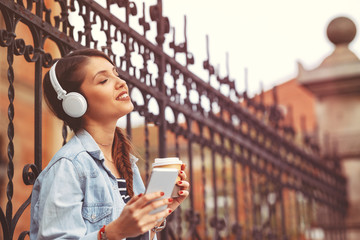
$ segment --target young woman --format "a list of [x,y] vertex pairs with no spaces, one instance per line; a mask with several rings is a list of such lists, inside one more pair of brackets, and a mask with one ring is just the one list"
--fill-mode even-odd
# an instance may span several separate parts
[[[179,173],[181,180],[176,184],[182,188],[179,192],[180,197],[173,199],[159,199],[164,193],[144,194],[145,188],[136,164],[137,158],[131,154],[131,145],[124,134],[116,125],[117,119],[133,111],[133,105],[129,96],[128,88],[125,81],[120,78],[113,63],[108,56],[98,50],[86,49],[75,51],[56,62],[44,78],[43,86],[45,99],[49,106],[56,116],[65,122],[75,133],[74,137],[56,153],[48,165],[41,173],[34,184],[31,203],[31,216],[30,239],[152,239],[156,238],[155,233],[163,228],[166,223],[166,217],[179,206],[188,195],[189,184],[186,180],[185,165]],[[153,209],[167,204],[167,209],[155,214],[149,214]],[[165,219],[161,222],[156,220]]]

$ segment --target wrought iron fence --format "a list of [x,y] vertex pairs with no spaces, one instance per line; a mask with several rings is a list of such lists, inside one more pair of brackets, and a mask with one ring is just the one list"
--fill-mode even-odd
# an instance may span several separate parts
[[[35,151],[34,162],[25,164],[23,171],[24,184],[32,185],[42,167],[42,92],[41,85],[43,69],[51,66],[54,56],[43,46],[51,41],[62,55],[82,47],[98,48],[108,54],[116,64],[121,77],[127,80],[135,106],[135,111],[127,117],[126,127],[129,137],[141,134],[145,162],[141,167],[147,179],[149,171],[149,165],[153,157],[175,155],[188,163],[189,178],[191,185],[190,196],[184,206],[173,214],[166,229],[161,235],[162,239],[345,239],[344,218],[347,204],[344,179],[336,168],[326,163],[331,160],[321,158],[316,152],[297,146],[294,142],[295,134],[291,126],[285,125],[274,94],[275,105],[267,106],[261,101],[248,98],[247,94],[236,91],[234,81],[227,76],[221,77],[215,72],[210,60],[208,48],[208,59],[203,62],[203,67],[209,72],[209,80],[202,80],[187,67],[195,62],[187,47],[186,24],[184,42],[177,45],[174,38],[168,42],[173,52],[173,57],[164,51],[164,45],[171,30],[168,18],[162,15],[162,0],[149,7],[143,3],[140,7],[134,2],[126,0],[108,0],[104,1],[84,0],[29,0],[0,0],[1,17],[0,46],[7,51],[1,58],[7,69],[8,91],[7,159],[6,208],[1,208],[0,215],[3,239],[13,239],[18,222],[30,220],[20,218],[30,203],[30,197],[13,214],[13,191],[17,186],[13,180],[15,168],[13,160],[15,151],[22,151],[14,146],[14,71],[21,71],[13,67],[14,57],[24,57],[27,62],[34,64],[35,71],[34,80]],[[33,40],[33,44],[28,44],[14,33],[20,23],[26,25]],[[140,127],[132,127],[134,113],[145,123]],[[25,239],[29,232],[22,229],[17,239]],[[137,21],[141,29],[137,31],[131,27],[130,22]],[[152,28],[156,28],[155,37],[150,36]],[[210,80],[217,82],[217,88],[210,84]],[[68,134],[64,127],[64,142]],[[122,18],[118,18],[116,11],[120,11]],[[97,37],[103,34],[103,41]],[[181,63],[179,56],[186,60]],[[220,91],[220,87],[227,90]]]

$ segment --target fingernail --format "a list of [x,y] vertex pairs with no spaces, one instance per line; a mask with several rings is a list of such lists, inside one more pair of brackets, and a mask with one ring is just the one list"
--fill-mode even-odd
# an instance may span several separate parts
[[172,211],[170,208],[168,212],[171,213]]
[[141,193],[137,196],[139,197],[143,196],[143,193]]
[[164,192],[161,192],[160,195],[163,196],[164,194]]
[[181,171],[179,172],[182,174],[185,172]]
[[182,184],[182,181],[179,181],[178,184]]
[[183,191],[182,191],[179,192],[181,196],[183,193]]
[[173,199],[171,198],[168,199],[169,202],[173,202]]

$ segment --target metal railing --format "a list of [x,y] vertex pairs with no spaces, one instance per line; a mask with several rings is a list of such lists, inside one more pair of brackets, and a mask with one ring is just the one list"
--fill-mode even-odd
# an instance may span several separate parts
[[[24,184],[32,185],[42,168],[42,70],[52,65],[53,55],[44,50],[45,42],[53,42],[60,54],[64,55],[73,49],[87,47],[100,49],[109,55],[115,63],[122,78],[128,82],[136,110],[127,117],[126,126],[128,136],[133,137],[135,130],[143,136],[142,143],[145,162],[141,167],[147,179],[153,157],[178,156],[188,164],[189,178],[191,185],[189,199],[169,218],[167,229],[160,234],[162,239],[345,239],[344,217],[347,205],[344,179],[335,168],[324,164],[330,159],[323,159],[315,152],[298,147],[294,142],[295,133],[291,126],[285,125],[281,113],[276,105],[276,93],[273,105],[267,106],[261,101],[250,99],[245,92],[239,93],[235,88],[235,83],[228,76],[220,77],[211,64],[208,48],[208,59],[203,62],[203,68],[209,72],[209,80],[205,81],[189,70],[188,66],[194,64],[194,58],[187,48],[186,23],[184,42],[176,45],[175,37],[169,41],[166,36],[171,30],[168,18],[162,15],[162,1],[158,0],[156,5],[148,7],[143,4],[141,9],[133,2],[126,0],[103,0],[103,6],[93,0],[63,0],[47,1],[48,6],[41,0],[0,0],[1,15],[4,23],[0,29],[0,47],[6,49],[6,56],[0,56],[7,69],[8,88],[7,167],[6,209],[0,209],[0,219],[4,239],[13,239],[17,223],[29,219],[21,219],[23,213],[30,203],[30,197],[13,213],[13,195],[16,184],[13,179],[15,169],[13,161],[14,151],[22,151],[14,146],[14,71],[20,71],[13,68],[14,57],[22,56],[35,67],[34,83],[35,147],[34,163],[28,163],[23,170]],[[33,44],[29,45],[14,33],[19,23],[25,24],[32,36]],[[137,114],[144,124],[140,127],[133,128],[133,114]],[[173,57],[164,51],[164,44],[169,42]],[[24,239],[28,234],[27,230],[21,230],[18,239]],[[139,31],[131,27],[130,21],[138,21]],[[150,35],[155,26],[156,34],[152,39]],[[210,84],[210,80],[217,82],[217,88]],[[122,19],[117,17],[116,11],[121,12]],[[64,127],[64,140],[68,134]],[[102,40],[97,37],[99,33],[103,36]],[[178,57],[185,59],[181,64]],[[220,87],[227,91],[219,91]]]

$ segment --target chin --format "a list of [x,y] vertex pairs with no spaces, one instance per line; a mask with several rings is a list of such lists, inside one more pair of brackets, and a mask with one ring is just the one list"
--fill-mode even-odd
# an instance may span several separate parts
[[128,113],[132,112],[134,110],[134,106],[132,102],[129,103],[131,103],[128,110]]
[[126,109],[123,109],[119,112],[118,113],[117,117],[120,118],[125,116],[130,113],[134,110],[134,107],[131,107],[131,108],[124,110]]

